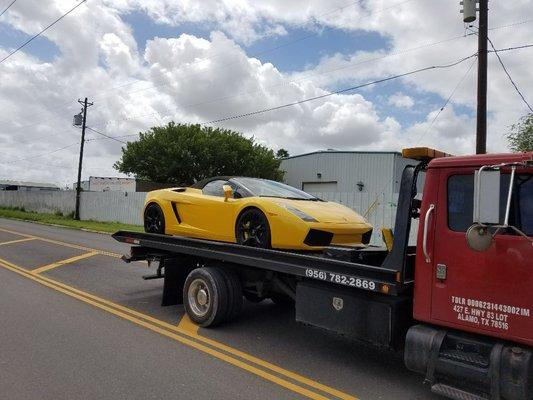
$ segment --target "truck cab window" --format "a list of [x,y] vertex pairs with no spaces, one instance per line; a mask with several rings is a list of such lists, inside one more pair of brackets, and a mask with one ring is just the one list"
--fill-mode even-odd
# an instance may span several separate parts
[[513,196],[513,205],[511,208],[512,216],[514,216],[516,221],[516,226],[529,236],[533,236],[533,174],[527,175],[517,175],[515,183],[515,191],[516,195]]
[[465,232],[472,225],[473,215],[474,175],[453,175],[448,180],[448,225],[451,230]]
[[[448,191],[447,195],[448,199],[448,226],[452,231],[466,232],[473,222],[474,174],[466,175],[453,175],[448,180]],[[515,177],[510,213],[509,224],[515,226],[529,236],[533,235],[533,175],[529,174],[517,174]],[[506,173],[501,175],[500,194],[500,223],[503,223],[505,211],[507,194],[509,183],[510,175]]]

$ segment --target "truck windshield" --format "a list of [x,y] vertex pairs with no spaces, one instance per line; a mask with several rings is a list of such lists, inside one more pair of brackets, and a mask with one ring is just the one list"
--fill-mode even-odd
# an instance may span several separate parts
[[[454,175],[449,178],[448,183],[448,222],[449,228],[455,231],[465,231],[473,224],[473,208],[474,176],[470,174],[468,175]],[[529,236],[533,236],[533,174],[516,174],[514,183],[510,213],[509,224],[516,227]],[[503,223],[506,205],[507,191],[509,186],[510,174],[502,174],[500,186],[500,223]]]

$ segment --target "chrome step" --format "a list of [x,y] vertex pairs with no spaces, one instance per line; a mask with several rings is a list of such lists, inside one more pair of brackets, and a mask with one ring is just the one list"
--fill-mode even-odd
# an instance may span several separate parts
[[437,394],[443,396],[456,400],[489,400],[489,397],[487,397],[469,392],[447,385],[438,383],[440,384],[434,384],[431,388],[432,392]]

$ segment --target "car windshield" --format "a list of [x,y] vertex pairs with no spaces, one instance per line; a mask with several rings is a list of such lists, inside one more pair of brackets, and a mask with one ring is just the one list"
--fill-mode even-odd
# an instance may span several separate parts
[[233,180],[255,196],[264,197],[276,197],[289,199],[318,201],[319,199],[307,193],[285,184],[278,182],[264,179],[250,178],[234,178]]

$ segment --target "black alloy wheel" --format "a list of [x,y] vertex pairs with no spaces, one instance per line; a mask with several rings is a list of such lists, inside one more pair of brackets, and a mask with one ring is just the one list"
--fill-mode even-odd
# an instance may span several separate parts
[[237,243],[243,245],[261,248],[271,248],[271,235],[268,221],[265,215],[259,210],[254,208],[250,208],[243,212],[239,217],[236,224],[235,232]]
[[150,233],[165,234],[165,223],[163,211],[161,209],[157,204],[152,204],[147,207],[144,216],[144,226],[145,232]]

